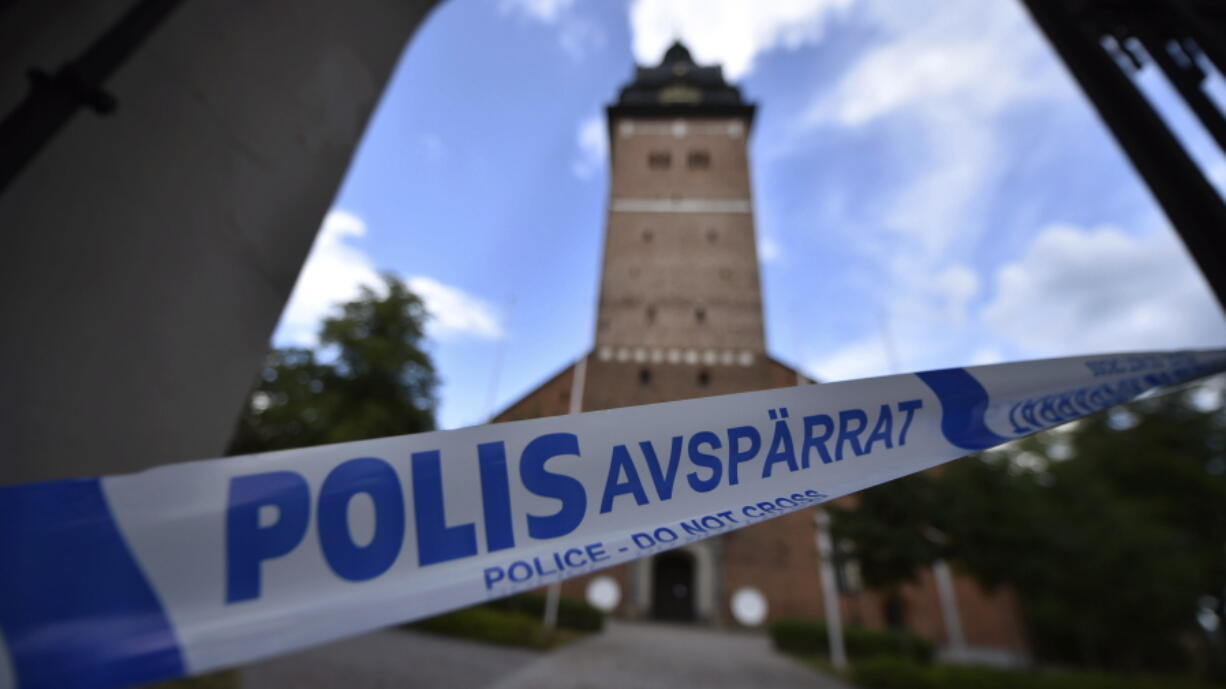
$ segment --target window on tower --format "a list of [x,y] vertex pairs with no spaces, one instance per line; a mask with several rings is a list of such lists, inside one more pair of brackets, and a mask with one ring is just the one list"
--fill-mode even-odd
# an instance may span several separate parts
[[666,151],[654,151],[649,153],[648,158],[648,164],[650,169],[659,170],[663,170],[668,169],[671,165],[671,154]]
[[700,324],[705,323],[707,314],[705,308],[700,306],[695,309],[695,315],[696,321]]
[[655,305],[647,306],[646,313],[646,322],[649,324],[654,324],[657,314]]
[[651,373],[650,369],[642,368],[639,372],[639,376],[640,384],[645,386],[649,384],[651,380]]
[[649,243],[653,240],[654,234],[651,229],[645,229],[642,234],[642,238],[645,243]]
[[710,167],[710,155],[708,151],[702,150],[692,150],[688,152],[687,161],[687,166],[691,169],[706,169]]
[[710,374],[707,370],[701,370],[698,374],[697,378],[697,382],[700,387],[705,387],[709,385],[711,379]]
[[713,244],[717,242],[718,238],[718,234],[716,230],[712,229],[708,229],[706,234],[706,238],[708,242]]

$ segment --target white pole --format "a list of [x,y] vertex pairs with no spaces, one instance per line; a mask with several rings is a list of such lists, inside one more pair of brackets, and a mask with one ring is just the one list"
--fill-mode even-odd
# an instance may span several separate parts
[[947,562],[943,559],[938,559],[933,563],[932,567],[939,598],[942,616],[948,639],[950,659],[959,660],[965,655],[966,645],[954,588],[951,570]]
[[546,602],[543,621],[545,628],[552,631],[556,628],[557,622],[557,614],[560,595],[560,583],[555,582],[548,585],[546,597]]
[[[582,399],[585,389],[586,368],[587,356],[583,355],[576,363],[572,380],[568,413],[575,414],[582,412]],[[555,629],[557,624],[557,614],[560,595],[560,582],[553,582],[547,587],[546,602],[544,614],[544,625],[546,629],[551,630]]]
[[[947,635],[950,656],[956,659],[963,656],[965,649],[965,639],[961,623],[950,567],[944,559],[937,559],[932,566],[942,618]],[[894,346],[889,314],[883,309],[878,309],[878,315],[881,325],[883,346],[891,373],[898,373],[897,356]],[[942,544],[945,540],[944,535],[934,531],[926,536],[935,543]]]
[[[833,545],[830,533],[830,516],[823,508],[819,507],[815,511],[815,522],[817,529],[817,545],[819,556],[819,570],[822,589],[830,659],[834,667],[841,672],[847,670],[847,662],[841,618],[840,602],[833,564]],[[797,386],[808,384],[798,367],[795,371]]]
[[815,521],[817,528],[817,544],[820,560],[819,565],[830,657],[833,666],[840,671],[847,670],[847,660],[844,642],[839,599],[833,564],[833,547],[830,532],[830,516],[823,508],[819,507],[815,509]]

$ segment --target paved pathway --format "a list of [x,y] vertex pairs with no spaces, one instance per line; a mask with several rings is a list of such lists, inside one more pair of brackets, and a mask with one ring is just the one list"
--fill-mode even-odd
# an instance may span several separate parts
[[520,667],[543,658],[542,653],[478,643],[394,628],[380,631],[244,667],[241,672],[241,687],[247,689],[480,689]]
[[765,636],[660,624],[611,622],[602,633],[545,654],[393,629],[386,630],[246,667],[241,673],[243,689],[583,689],[677,689],[682,687],[729,688],[771,687],[777,689],[850,689],[845,685],[772,650]]
[[683,687],[701,687],[708,689],[767,687],[782,689],[849,689],[846,685],[773,651],[766,636],[659,624],[614,622],[601,634],[563,648],[517,670],[502,680],[490,685],[489,689],[675,689]]

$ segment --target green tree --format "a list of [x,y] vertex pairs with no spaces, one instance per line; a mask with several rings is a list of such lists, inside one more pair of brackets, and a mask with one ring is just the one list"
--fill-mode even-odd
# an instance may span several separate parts
[[[1215,610],[1219,623],[1226,620],[1226,455],[1226,418],[1220,409],[1220,380],[1180,392],[1140,401],[1114,414],[1099,415],[1086,420],[1072,435],[1072,448],[1080,471],[1101,478],[1140,521],[1166,529],[1169,535],[1164,543],[1172,552],[1163,563],[1170,567],[1183,562],[1189,571],[1184,581],[1173,578],[1161,581],[1170,589],[1180,582],[1179,599],[1168,601],[1188,632],[1198,631],[1192,620],[1202,604]],[[1204,638],[1218,679],[1226,679],[1225,655],[1220,632]]]
[[428,317],[423,302],[398,279],[385,274],[382,293],[364,285],[359,298],[341,305],[338,313],[322,321],[318,351],[293,348],[272,350],[240,419],[228,451],[231,455],[348,441],[433,430],[438,379],[429,355],[424,350],[424,324]]
[[[1186,663],[1179,638],[1191,629],[1195,617],[1196,564],[1180,546],[1179,532],[1168,524],[1150,518],[1137,504],[1122,495],[1082,457],[1054,462],[1037,452],[1040,440],[1032,440],[990,462],[974,459],[952,466],[942,480],[945,499],[958,515],[950,520],[951,549],[958,564],[988,584],[1008,584],[1019,593],[1034,652],[1048,661],[1108,668],[1174,670]],[[1018,459],[1028,460],[1019,469]]]
[[[836,531],[853,541],[866,581],[882,587],[904,581],[939,554],[989,587],[1007,585],[1019,593],[1034,652],[1042,658],[1056,662],[1125,669],[1174,669],[1186,665],[1188,640],[1201,636],[1212,660],[1221,665],[1221,635],[1205,635],[1197,622],[1197,610],[1209,602],[1226,621],[1226,483],[1223,447],[1226,428],[1221,411],[1194,403],[1195,390],[1143,400],[946,466],[918,481],[877,487],[861,495],[858,509],[836,512]],[[941,532],[940,547],[924,545],[931,528]]]
[[857,494],[853,507],[829,506],[833,521],[832,533],[837,541],[850,541],[854,546],[854,555],[865,583],[870,587],[888,591],[915,580],[920,568],[929,565],[943,555],[939,526],[944,520],[936,491],[937,485],[933,474],[921,473],[904,477]]

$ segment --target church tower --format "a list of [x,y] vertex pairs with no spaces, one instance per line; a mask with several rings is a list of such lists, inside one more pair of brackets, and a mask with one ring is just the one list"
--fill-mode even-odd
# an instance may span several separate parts
[[604,255],[595,338],[597,361],[609,365],[591,367],[584,402],[587,410],[751,390],[796,383],[795,376],[767,360],[755,236],[747,146],[755,109],[723,76],[720,66],[698,66],[679,42],[670,48],[659,66],[637,68],[634,80],[622,89],[618,100],[607,108],[611,173]]
[[[674,43],[658,66],[636,68],[634,78],[607,109],[610,162],[610,188],[594,350],[500,414],[495,422],[791,386],[809,380],[767,355],[747,147],[755,110],[723,76],[721,67],[696,65],[687,48]],[[617,579],[621,595],[622,615],[730,625],[730,596],[747,587],[765,591],[772,615],[817,617],[821,610],[812,514],[804,511],[600,573]],[[590,576],[564,582],[566,594],[582,597]]]
[[[697,66],[686,48],[677,42],[657,66],[637,67],[633,79],[607,109],[610,162],[610,184],[594,349],[510,406],[493,420],[499,422],[813,383],[769,355],[766,348],[748,152],[755,109],[723,76],[720,66]],[[893,596],[860,587],[851,558],[837,562],[839,600],[823,601],[818,576],[817,528],[812,510],[799,510],[747,528],[563,582],[563,594],[581,599],[595,580],[618,591],[618,615],[731,626],[738,623],[731,601],[756,598],[767,618],[822,618],[825,605],[838,605],[848,623],[871,627],[902,626],[948,647],[960,646],[950,637],[935,580],[928,572]],[[957,614],[967,643],[1016,656],[1024,647],[1016,604],[1008,592],[988,593],[967,577],[954,577],[957,604],[971,614]]]

